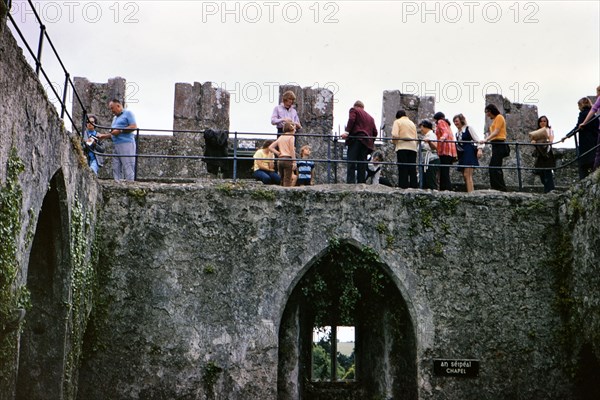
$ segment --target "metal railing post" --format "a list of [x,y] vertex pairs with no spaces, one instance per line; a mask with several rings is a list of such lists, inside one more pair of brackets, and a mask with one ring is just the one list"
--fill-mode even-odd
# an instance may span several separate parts
[[61,119],[64,119],[64,117],[66,106],[66,101],[68,86],[70,74],[66,72],[65,77],[65,81],[62,99],[61,104]]
[[327,166],[327,184],[331,183],[331,136],[327,137],[326,136],[327,144],[327,157],[328,161]]
[[516,159],[517,171],[519,187],[519,191],[522,191],[523,187],[522,183],[521,164],[521,160],[519,146],[519,145],[518,141],[515,145]]
[[424,182],[424,173],[425,175],[424,168],[422,154],[422,149],[423,143],[420,138],[419,140],[418,138],[418,154],[419,174],[419,188],[423,190]]
[[238,139],[237,132],[238,131],[234,132],[234,144],[233,173],[233,181],[236,182],[237,180],[237,159]]
[[338,177],[338,164],[337,160],[339,159],[338,154],[338,136],[336,135],[333,140],[334,148],[334,157],[336,161],[334,165],[334,183],[337,183]]
[[134,181],[138,180],[137,179],[138,171],[138,159],[137,155],[139,142],[139,128],[137,128],[136,131],[135,141],[136,145],[135,157],[134,172]]
[[45,25],[40,25],[40,34],[39,38],[37,54],[36,61],[36,74],[39,78],[39,75],[41,67],[41,61],[45,31],[46,29]]

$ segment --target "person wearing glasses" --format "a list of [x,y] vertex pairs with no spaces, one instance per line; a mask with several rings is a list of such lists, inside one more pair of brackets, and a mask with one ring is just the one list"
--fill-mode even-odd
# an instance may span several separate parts
[[100,150],[98,134],[95,129],[97,121],[95,116],[89,115],[86,125],[86,129],[83,135],[84,143],[85,141],[86,150],[88,161],[88,165],[93,172],[97,175],[99,169],[102,165],[102,161],[101,157],[94,153]]

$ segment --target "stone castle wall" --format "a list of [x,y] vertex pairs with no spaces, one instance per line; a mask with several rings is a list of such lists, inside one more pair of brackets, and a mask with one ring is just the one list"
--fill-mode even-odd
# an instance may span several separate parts
[[[128,189],[109,182],[104,184],[103,230],[108,233],[101,249],[103,283],[100,297],[104,308],[93,317],[96,341],[82,368],[80,399],[107,397],[202,398],[209,395],[201,381],[208,367],[219,367],[215,383],[219,395],[229,399],[277,398],[277,335],[283,310],[296,283],[334,238],[372,248],[377,253],[408,304],[417,338],[418,399],[469,398],[526,398],[567,399],[574,388],[568,376],[568,356],[558,350],[560,318],[553,306],[559,294],[550,264],[556,259],[553,250],[561,240],[555,212],[562,199],[555,195],[479,193],[473,196],[457,193],[399,192],[382,188],[365,191],[361,186],[329,185],[300,190],[265,189],[259,184],[235,186],[227,183],[176,185],[140,183]],[[435,358],[477,359],[482,363],[479,379],[465,380],[433,376],[432,363]]]
[[[83,332],[91,306],[92,280],[94,257],[91,245],[95,238],[97,204],[101,194],[100,184],[88,167],[77,137],[67,132],[54,106],[50,103],[42,85],[24,57],[4,19],[0,18],[0,157],[0,400],[42,398],[73,398],[77,388],[77,366],[81,351]],[[20,309],[27,309],[24,324],[10,327]]]

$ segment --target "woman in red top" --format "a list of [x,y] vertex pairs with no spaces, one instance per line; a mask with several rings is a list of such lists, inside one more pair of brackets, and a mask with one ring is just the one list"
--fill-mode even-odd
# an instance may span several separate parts
[[457,154],[454,135],[451,130],[449,122],[442,112],[437,112],[433,117],[436,122],[436,135],[438,140],[437,151],[440,162],[440,190],[451,190],[452,188],[450,177],[450,167],[456,158]]

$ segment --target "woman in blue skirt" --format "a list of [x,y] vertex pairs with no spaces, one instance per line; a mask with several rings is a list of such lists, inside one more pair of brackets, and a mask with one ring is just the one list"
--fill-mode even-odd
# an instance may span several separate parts
[[471,192],[474,190],[473,177],[473,166],[479,166],[478,160],[482,154],[482,149],[479,144],[480,139],[473,127],[467,124],[466,120],[463,114],[459,114],[453,117],[453,122],[458,130],[456,136],[457,142],[456,144],[458,160],[458,169],[463,175],[467,192]]

